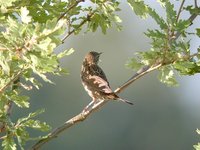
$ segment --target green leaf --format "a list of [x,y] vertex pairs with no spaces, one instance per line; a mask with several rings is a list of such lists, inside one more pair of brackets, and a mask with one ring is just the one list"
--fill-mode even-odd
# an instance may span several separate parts
[[66,50],[62,52],[57,55],[58,58],[62,58],[62,57],[71,55],[74,51],[74,49],[72,48],[68,49],[70,50]]
[[[197,145],[193,145],[193,146],[196,150],[200,150],[200,143],[197,143]],[[196,131],[200,136],[200,130],[198,129]]]
[[176,31],[177,29],[180,33],[184,32],[190,25],[192,23],[188,20],[182,20],[180,19],[177,24],[176,27]]
[[3,150],[17,150],[16,145],[12,137],[9,136],[5,138],[2,143]]
[[153,18],[160,27],[162,30],[169,28],[168,27],[164,19],[153,9],[149,7],[148,11],[149,15]]
[[19,1],[17,0],[0,0],[0,6],[8,7],[13,5],[11,4],[16,1]]
[[131,58],[131,60],[129,60],[129,61],[126,65],[127,67],[132,69],[136,70],[140,69],[143,65],[143,64],[139,62],[136,58]]
[[20,14],[21,18],[21,19],[23,23],[28,24],[30,21],[31,23],[31,17],[27,15],[29,14],[29,9],[28,11],[26,7],[21,7],[21,11],[20,9],[21,15]]
[[147,37],[154,39],[154,38],[157,39],[161,39],[159,38],[166,39],[166,37],[165,33],[162,33],[161,31],[154,29],[156,30],[151,30],[149,28],[145,34]]
[[200,8],[198,6],[197,8],[192,5],[189,5],[185,8],[183,8],[191,13],[189,14],[194,14],[199,15],[200,13]]
[[132,9],[134,10],[135,14],[139,16],[144,19],[147,18],[148,12],[148,6],[144,4],[144,1],[140,0],[135,1],[137,0],[127,0]]
[[197,33],[196,33],[200,38],[200,28],[196,28]]
[[172,3],[171,4],[169,0],[166,0],[165,5],[166,9],[167,19],[168,24],[172,26],[172,27],[175,26],[176,20],[176,11],[174,9],[174,5]]
[[48,79],[46,75],[41,73],[37,71],[33,72],[35,73],[40,77],[46,82],[53,84],[55,83],[53,82],[49,79]]
[[[8,59],[8,58],[3,56],[5,55],[0,52],[0,65],[2,68],[2,72],[3,70],[5,74],[9,75],[10,73],[10,67],[8,63],[8,61],[7,63]],[[7,61],[6,61],[6,60],[7,60]]]
[[173,64],[173,65],[176,70],[180,72],[180,74],[185,75],[192,75],[200,71],[200,66],[198,66],[195,62],[189,61],[180,61]]
[[160,81],[161,82],[166,84],[170,86],[177,86],[178,84],[174,76],[174,72],[171,68],[167,67],[162,67],[159,73],[158,78]]
[[24,145],[26,141],[28,141],[30,137],[29,134],[24,127],[17,127],[15,132],[19,146],[20,146],[21,150],[24,150],[23,145]]
[[17,124],[20,124],[28,120],[37,116],[45,111],[44,109],[40,109],[35,112],[31,113],[26,117],[18,119]]
[[193,146],[196,150],[200,150],[200,143],[196,143],[198,144]]
[[14,94],[10,97],[11,99],[18,107],[27,108],[28,108],[30,103],[28,102],[29,98],[28,96],[21,96]]
[[42,122],[38,120],[28,119],[30,120],[28,120],[22,124],[23,126],[35,129],[42,131],[49,131],[51,128],[49,125],[44,122]]

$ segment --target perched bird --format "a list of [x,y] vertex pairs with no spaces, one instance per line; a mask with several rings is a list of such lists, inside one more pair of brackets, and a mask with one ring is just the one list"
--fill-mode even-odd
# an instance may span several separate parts
[[82,83],[85,89],[89,95],[92,99],[92,102],[95,103],[101,100],[118,100],[133,105],[133,103],[127,100],[122,99],[111,90],[110,86],[105,74],[101,68],[98,65],[99,58],[101,54],[97,52],[91,51],[84,58],[81,70],[81,77]]

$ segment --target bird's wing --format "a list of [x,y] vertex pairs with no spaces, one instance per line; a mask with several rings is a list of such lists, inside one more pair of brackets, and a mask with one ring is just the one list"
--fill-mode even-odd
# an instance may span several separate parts
[[112,91],[109,85],[109,83],[104,72],[103,71],[98,65],[93,65],[95,66],[91,66],[90,69],[91,69],[90,72],[91,74],[89,75],[89,79],[93,81],[93,87],[95,90],[107,93],[112,93]]
[[90,75],[92,76],[89,76],[89,79],[93,80],[93,90],[94,88],[97,92],[101,91],[100,92],[108,93],[112,93],[112,91],[108,84],[105,80],[98,76],[92,75],[94,76]]

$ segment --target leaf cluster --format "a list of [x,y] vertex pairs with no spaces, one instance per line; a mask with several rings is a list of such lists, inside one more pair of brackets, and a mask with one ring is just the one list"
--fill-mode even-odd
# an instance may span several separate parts
[[[158,26],[158,29],[148,29],[145,33],[146,36],[151,39],[151,49],[145,52],[137,53],[137,57],[130,60],[127,65],[131,68],[136,68],[147,65],[151,66],[155,66],[161,64],[158,77],[160,81],[167,84],[173,86],[178,84],[175,78],[175,73],[182,75],[192,75],[200,72],[199,49],[193,54],[191,53],[190,40],[188,40],[189,33],[187,32],[188,28],[193,24],[191,18],[187,19],[181,19],[181,13],[189,11],[193,17],[194,16],[199,15],[200,8],[195,6],[191,5],[184,7],[180,4],[180,8],[179,11],[176,11],[173,4],[168,0],[162,0],[158,1],[165,12],[165,17],[160,16],[153,8],[146,4],[141,0],[128,0],[129,4],[135,13],[137,15],[144,19],[150,16],[155,22]],[[199,29],[197,28],[197,32],[192,35],[199,37]],[[184,4],[184,0],[182,3]]]

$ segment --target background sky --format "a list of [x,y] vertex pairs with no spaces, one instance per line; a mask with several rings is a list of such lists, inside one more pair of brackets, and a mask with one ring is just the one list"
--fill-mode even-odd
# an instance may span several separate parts
[[[64,150],[68,149],[73,150],[87,149],[98,150],[133,150],[185,150],[192,149],[192,145],[196,144],[200,139],[195,130],[200,127],[200,121],[199,117],[200,111],[200,100],[199,96],[200,82],[199,74],[192,76],[178,76],[179,87],[168,87],[157,80],[157,71],[146,75],[135,82],[119,95],[122,97],[131,101],[136,105],[132,106],[119,102],[109,102],[101,109],[93,114],[85,121],[65,131],[61,135],[44,146],[41,150],[56,150],[54,149]],[[93,51],[103,52],[100,64],[106,74],[112,88],[114,90],[123,83],[135,73],[134,71],[125,67],[128,60],[138,51],[147,51],[150,47],[150,40],[145,37],[144,32],[149,28],[157,28],[153,19],[142,20],[134,14],[129,6],[124,1],[120,6],[122,10],[119,15],[123,21],[123,26],[122,31],[118,32],[115,28],[110,29],[105,36],[99,31],[95,33],[82,33],[77,36],[72,36],[66,40],[65,44],[61,45],[57,51],[61,51],[65,49],[73,47],[76,51],[71,55],[62,59],[61,65],[70,72],[66,75],[57,77],[49,76],[57,85],[53,85],[44,83],[40,90],[34,90],[28,94],[31,98],[31,110],[20,110],[14,108],[13,119],[23,116],[28,112],[42,108],[46,109],[45,113],[39,116],[40,119],[50,124],[53,128],[57,127],[80,112],[91,100],[82,86],[80,78],[80,71],[83,59],[86,53]],[[196,38],[191,40],[191,48],[194,52],[199,45],[200,40]],[[150,4],[161,14],[164,15],[159,5],[155,2]],[[199,18],[197,18],[193,26],[199,26]],[[40,134],[37,132],[32,132],[32,136]],[[32,145],[31,141],[28,146],[29,147]],[[188,17],[188,14],[182,17]]]

